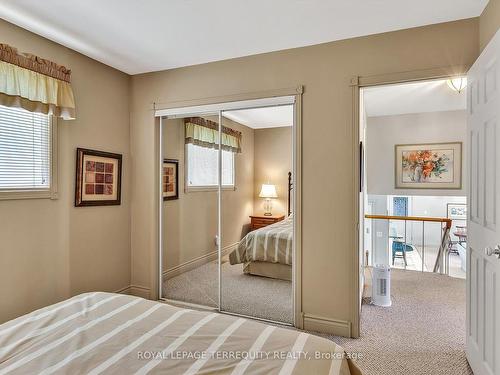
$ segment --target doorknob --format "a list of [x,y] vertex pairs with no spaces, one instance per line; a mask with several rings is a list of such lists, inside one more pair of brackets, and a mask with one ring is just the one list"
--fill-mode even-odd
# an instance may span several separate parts
[[488,256],[496,255],[500,260],[500,247],[498,244],[494,249],[490,247],[489,246],[485,248],[485,254]]

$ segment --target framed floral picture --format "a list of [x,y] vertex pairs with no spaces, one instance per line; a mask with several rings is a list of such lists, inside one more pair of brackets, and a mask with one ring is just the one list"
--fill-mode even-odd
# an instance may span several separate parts
[[163,163],[162,184],[163,200],[174,200],[179,198],[178,189],[178,160],[172,159],[164,159]]
[[395,187],[401,189],[461,189],[462,185],[462,142],[454,142],[450,143],[414,144],[395,145]]
[[75,207],[90,206],[117,205],[121,205],[121,181],[122,155],[117,154],[80,148],[77,148],[75,203]]

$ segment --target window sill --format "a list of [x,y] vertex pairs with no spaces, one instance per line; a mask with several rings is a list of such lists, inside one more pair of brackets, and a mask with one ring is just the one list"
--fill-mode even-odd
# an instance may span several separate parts
[[0,200],[12,200],[33,199],[57,199],[58,197],[57,193],[47,189],[48,190],[0,190]]
[[[185,193],[200,192],[214,192],[218,191],[218,187],[216,186],[192,186],[190,187],[186,187],[185,189]],[[224,191],[235,191],[237,187],[233,186],[223,186],[222,189]]]

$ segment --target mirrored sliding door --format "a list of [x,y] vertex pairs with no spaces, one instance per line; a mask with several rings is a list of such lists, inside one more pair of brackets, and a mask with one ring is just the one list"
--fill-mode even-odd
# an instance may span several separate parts
[[222,158],[223,185],[221,204],[222,237],[221,290],[221,310],[227,312],[278,322],[293,324],[292,258],[293,254],[293,216],[288,216],[291,211],[291,181],[289,175],[293,169],[292,143],[293,117],[293,105],[285,106],[249,108],[222,112],[223,135]]
[[[160,217],[160,298],[169,301],[212,308],[227,313],[294,325],[294,301],[293,273],[295,246],[294,242],[293,187],[293,140],[295,116],[293,104],[266,105],[266,99],[257,99],[255,106],[242,102],[232,102],[216,105],[220,109],[210,112],[198,108],[164,110],[169,114],[161,116],[160,178],[161,192]],[[271,102],[284,102],[293,103],[294,97],[270,98]]]
[[217,123],[210,120],[213,115],[164,119],[162,123],[162,190],[163,200],[162,205],[163,215],[162,240],[163,244],[162,255],[162,296],[167,299],[215,308],[219,307],[218,254],[217,236],[218,232],[218,157],[217,145],[218,137]]

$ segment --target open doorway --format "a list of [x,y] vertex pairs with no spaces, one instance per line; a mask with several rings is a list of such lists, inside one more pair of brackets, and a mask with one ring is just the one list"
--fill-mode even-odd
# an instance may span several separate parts
[[[454,363],[456,373],[471,373],[465,355],[466,328],[465,321],[466,313],[465,252],[467,235],[466,220],[467,202],[466,177],[467,135],[466,89],[458,85],[466,80],[456,80],[458,90],[447,80],[442,79],[360,88],[359,134],[360,150],[359,223],[360,295],[360,337],[354,340],[348,339],[339,340],[348,351],[362,350],[377,373],[416,373],[424,367],[430,373],[446,367],[446,363]],[[391,283],[372,283],[373,267],[380,264],[388,267]],[[391,302],[384,306],[372,304],[373,293],[388,294]],[[396,355],[404,357],[404,367],[392,366],[391,359]]]
[[[363,191],[363,216],[369,216],[364,223],[364,259],[367,266],[382,264],[398,269],[426,272],[440,272],[452,277],[465,278],[466,264],[467,214],[466,167],[465,162],[467,137],[466,132],[466,90],[463,82],[455,80],[456,87],[448,80],[432,80],[365,88],[362,93],[363,105],[363,115],[361,121],[366,170]],[[446,246],[441,252],[441,259],[438,255],[445,239]],[[452,226],[446,231],[447,221]],[[449,242],[444,236],[450,235]]]

